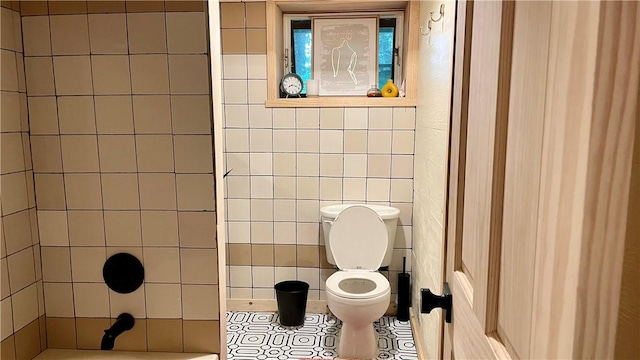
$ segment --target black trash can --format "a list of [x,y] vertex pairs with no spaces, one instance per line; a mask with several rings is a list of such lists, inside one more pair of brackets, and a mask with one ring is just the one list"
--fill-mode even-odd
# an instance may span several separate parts
[[289,327],[294,327],[303,325],[304,323],[309,284],[301,281],[284,281],[276,284],[275,287],[280,324]]

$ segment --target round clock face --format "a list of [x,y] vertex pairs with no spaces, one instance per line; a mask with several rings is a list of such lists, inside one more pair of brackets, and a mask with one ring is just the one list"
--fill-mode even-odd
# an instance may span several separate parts
[[284,75],[281,81],[281,89],[285,94],[290,95],[299,95],[302,90],[303,85],[302,80],[297,74],[293,73],[288,74]]

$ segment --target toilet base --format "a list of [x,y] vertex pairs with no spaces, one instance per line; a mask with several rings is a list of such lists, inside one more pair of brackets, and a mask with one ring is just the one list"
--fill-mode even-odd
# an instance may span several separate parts
[[374,359],[378,353],[378,336],[372,324],[361,326],[354,326],[343,322],[337,349],[340,358],[359,359]]

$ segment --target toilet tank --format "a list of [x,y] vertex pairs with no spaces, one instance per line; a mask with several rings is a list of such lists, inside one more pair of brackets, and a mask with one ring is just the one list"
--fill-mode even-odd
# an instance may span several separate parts
[[329,243],[329,235],[333,222],[339,213],[346,208],[356,205],[365,206],[376,212],[384,222],[387,230],[388,240],[387,249],[381,265],[381,267],[389,266],[391,262],[394,245],[397,226],[397,221],[400,213],[399,209],[392,207],[380,205],[356,204],[341,204],[337,205],[325,206],[320,209],[327,259],[329,263],[334,265],[336,264],[331,251]]

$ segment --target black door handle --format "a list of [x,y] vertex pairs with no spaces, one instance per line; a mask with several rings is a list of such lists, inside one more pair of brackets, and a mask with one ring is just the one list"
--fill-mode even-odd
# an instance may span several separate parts
[[421,289],[421,313],[429,313],[435,308],[442,308],[445,316],[445,320],[447,323],[451,323],[452,313],[452,295],[450,291],[449,286],[447,282],[445,282],[443,287],[444,293],[443,295],[436,295],[431,292],[430,289]]

